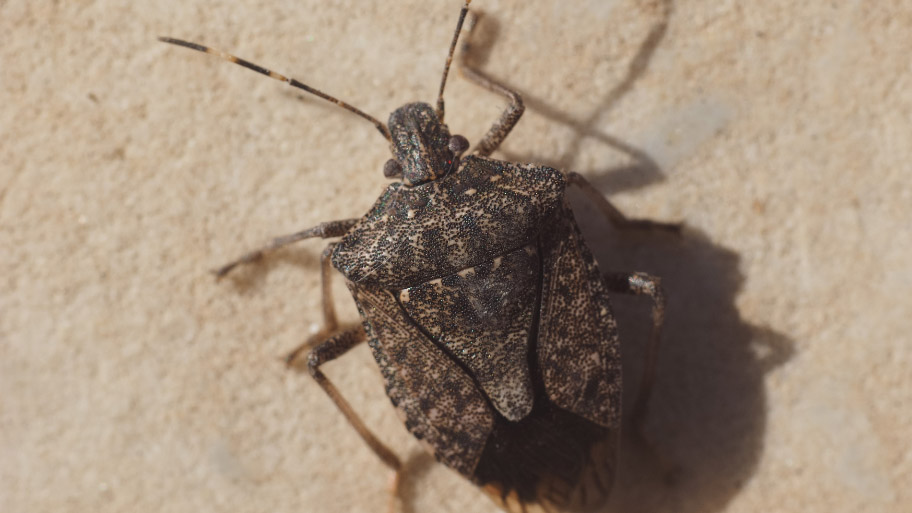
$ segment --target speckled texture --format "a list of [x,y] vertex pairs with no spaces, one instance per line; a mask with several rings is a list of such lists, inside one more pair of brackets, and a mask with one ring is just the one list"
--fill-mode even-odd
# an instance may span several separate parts
[[[460,1],[415,1],[81,2],[0,1],[0,277],[0,511],[119,511],[374,511],[385,504],[388,473],[309,376],[286,372],[279,359],[303,340],[320,320],[319,241],[305,242],[218,284],[207,272],[276,235],[366,213],[388,182],[381,173],[389,145],[367,121],[229,63],[156,42],[158,35],[182,37],[230,51],[334,94],[380,119],[408,101],[433,102]],[[907,0],[718,2],[619,0],[565,1],[473,0],[487,14],[479,36],[481,68],[523,92],[527,111],[496,157],[580,171],[629,215],[688,224],[682,242],[660,235],[616,236],[585,201],[573,204],[601,267],[662,275],[668,298],[667,332],[648,432],[663,455],[682,468],[676,485],[666,486],[650,461],[622,438],[612,511],[745,512],[904,512],[912,501],[912,407],[910,323],[912,163],[912,8]],[[405,511],[498,511],[484,494],[426,455],[397,419],[368,350],[362,346],[324,369],[371,425],[407,462],[403,493]],[[449,129],[476,143],[499,115],[505,101],[452,74],[446,87]],[[614,298],[628,376],[636,376],[649,318],[648,299]],[[358,317],[340,279],[335,294],[345,322]]]
[[450,135],[445,124],[441,123],[431,107],[425,103],[410,103],[397,109],[390,115],[388,126],[391,133],[391,155],[397,162],[403,182],[409,185],[418,185],[441,177],[454,170],[454,157],[448,147]]
[[352,287],[352,293],[364,318],[369,344],[385,380],[387,394],[400,413],[406,427],[436,458],[464,475],[471,475],[481,455],[494,421],[494,414],[469,375],[422,333],[401,308],[394,295],[386,290]]
[[538,234],[542,223],[559,205],[565,189],[564,179],[558,171],[547,167],[536,168],[480,157],[468,156],[463,158],[457,171],[438,180],[411,187],[396,181],[384,191],[364,219],[342,238],[333,255],[333,265],[353,282],[390,288],[404,288],[454,273],[526,245]]
[[399,297],[399,303],[411,319],[467,369],[500,414],[513,421],[520,420],[532,410],[533,394],[529,365],[530,338],[536,330],[539,285],[541,278],[540,262],[536,246],[532,244],[448,276],[403,290]]
[[564,204],[564,209],[544,227],[541,245],[547,250],[542,263],[542,281],[541,314],[536,352],[548,397],[559,406],[604,427],[617,428],[620,424],[622,383],[620,349],[616,322],[608,296],[608,290],[588,247],[583,243],[568,206]]

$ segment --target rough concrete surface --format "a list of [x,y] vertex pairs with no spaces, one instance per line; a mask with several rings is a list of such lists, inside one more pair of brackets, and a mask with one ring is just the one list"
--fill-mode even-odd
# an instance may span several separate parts
[[[378,511],[386,504],[389,475],[309,376],[286,371],[279,359],[319,326],[318,260],[323,241],[305,242],[217,284],[206,271],[275,236],[324,221],[363,215],[386,182],[380,171],[389,151],[372,126],[336,107],[218,59],[155,41],[167,34],[209,44],[299,78],[382,118],[405,101],[433,101],[460,2],[455,0],[211,2],[23,1],[0,1],[0,398],[0,510],[5,512]],[[669,298],[667,331],[647,434],[679,471],[670,485],[636,445],[624,441],[611,512],[900,512],[912,505],[912,324],[909,313],[912,284],[912,5],[907,1],[563,1],[476,0],[472,5],[486,12],[479,66],[524,93],[529,109],[499,156],[576,170],[588,177],[628,215],[686,224],[682,238],[653,233],[617,234],[579,197],[574,206],[603,268],[646,271],[663,276]],[[407,461],[402,511],[496,511],[485,495],[425,455],[394,415],[366,346],[326,369],[362,415]],[[476,142],[502,110],[505,101],[452,74],[446,95],[450,128]],[[625,344],[628,383],[633,391],[650,310],[642,298],[615,299]],[[350,298],[338,279],[336,302],[346,320],[357,318]]]

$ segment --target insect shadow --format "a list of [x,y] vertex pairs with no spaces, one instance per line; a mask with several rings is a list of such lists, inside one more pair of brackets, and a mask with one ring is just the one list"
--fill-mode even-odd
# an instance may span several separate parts
[[310,248],[289,248],[284,251],[280,251],[260,260],[257,265],[245,267],[242,272],[235,273],[229,281],[235,292],[245,295],[261,292],[264,285],[263,279],[275,269],[281,267],[289,265],[309,270],[319,276],[320,262],[320,253]]
[[[667,294],[666,322],[656,370],[656,384],[644,430],[657,456],[675,470],[670,482],[661,463],[628,436],[623,437],[618,465],[619,473],[607,511],[671,511],[701,513],[723,509],[753,473],[761,457],[768,410],[764,384],[766,374],[793,356],[793,342],[771,329],[752,325],[742,319],[734,301],[745,279],[739,270],[739,255],[714,243],[698,230],[685,228],[679,237],[661,233],[619,234],[600,222],[594,207],[576,202],[577,218],[601,266],[612,269],[636,268],[660,277]],[[633,378],[641,373],[643,348],[649,332],[640,328],[650,317],[649,305],[620,296],[612,297],[623,347],[623,375]],[[625,386],[624,404],[633,404],[637,386]]]
[[[730,501],[755,470],[760,458],[767,413],[764,379],[766,374],[792,357],[794,343],[770,328],[751,325],[742,319],[734,302],[745,278],[739,271],[739,254],[713,243],[705,234],[686,226],[678,236],[653,230],[619,234],[581,194],[570,192],[576,218],[602,269],[639,270],[661,277],[667,296],[666,321],[656,374],[656,387],[646,424],[647,435],[654,445],[654,455],[627,436],[622,440],[618,478],[605,511],[660,511],[701,512],[720,510]],[[532,162],[583,172],[600,190],[615,193],[664,181],[664,173],[649,153],[597,128],[598,122],[638,81],[666,33],[672,14],[672,1],[665,0],[661,16],[649,30],[628,67],[627,75],[606,93],[600,106],[581,119],[562,112],[520,87],[505,81],[522,95],[528,109],[575,131],[575,138],[562,156],[519,154],[501,150],[509,161]],[[640,376],[649,323],[650,304],[619,296],[613,300],[623,346],[624,376]],[[608,169],[574,170],[574,157],[587,138],[611,147],[628,156],[629,164]],[[488,18],[479,35],[479,49],[491,50],[499,30],[496,20]],[[634,404],[636,386],[624,386],[624,404]],[[483,64],[484,52],[475,57]],[[675,469],[670,477],[666,466]]]
[[[629,92],[646,70],[655,52],[666,35],[673,10],[672,0],[664,0],[660,14],[643,39],[635,55],[630,61],[624,78],[608,91],[598,107],[589,111],[585,117],[577,118],[549,105],[534,94],[499,77],[497,79],[520,93],[528,109],[543,116],[552,122],[567,126],[577,134],[562,155],[519,155],[501,147],[501,153],[510,161],[534,162],[559,169],[572,169],[587,176],[590,182],[601,189],[617,193],[662,181],[664,176],[657,162],[644,150],[598,128],[599,121],[607,115],[622,97]],[[590,170],[580,169],[575,166],[575,159],[583,143],[589,139],[611,147],[625,155],[631,163],[607,169]],[[475,57],[477,64],[482,67],[500,31],[500,24],[495,19],[486,19],[478,36],[480,50]]]

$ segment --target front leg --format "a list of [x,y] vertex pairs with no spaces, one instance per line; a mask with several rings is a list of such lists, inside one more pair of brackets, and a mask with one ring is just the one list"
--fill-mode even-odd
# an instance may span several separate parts
[[342,236],[350,230],[361,219],[347,219],[325,222],[313,227],[291,234],[275,238],[263,247],[247,253],[213,271],[217,278],[222,278],[238,266],[248,264],[260,260],[266,255],[293,243],[310,238],[329,238]]
[[459,54],[459,70],[463,76],[488,90],[504,96],[511,102],[502,114],[475,148],[474,153],[481,156],[487,156],[497,149],[520,119],[524,111],[524,105],[520,95],[499,82],[489,77],[469,64],[470,55],[472,47],[472,35],[480,15],[473,11],[469,15],[467,32]]

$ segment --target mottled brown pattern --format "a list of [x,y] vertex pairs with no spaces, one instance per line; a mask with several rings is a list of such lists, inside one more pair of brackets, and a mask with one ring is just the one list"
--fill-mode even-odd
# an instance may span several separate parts
[[387,395],[404,416],[406,426],[441,462],[467,476],[471,475],[481,454],[493,423],[493,414],[480,391],[465,372],[429,340],[425,338],[403,312],[392,293],[384,290],[365,288],[348,283],[359,306],[368,338],[368,342],[385,378]]
[[[387,393],[401,413],[408,429],[443,462],[499,496],[506,509],[539,505],[577,507],[607,498],[614,475],[614,451],[619,427],[621,382],[618,340],[604,282],[564,200],[559,198],[552,208],[540,207],[538,225],[511,230],[508,224],[473,232],[490,240],[510,238],[526,243],[498,253],[489,248],[506,246],[454,246],[455,257],[479,261],[404,287],[369,286],[364,282],[348,282],[361,311],[371,347],[387,383]],[[478,173],[482,166],[463,166],[459,183],[437,193],[452,193],[473,189],[470,207],[487,211],[502,203],[503,185],[522,179],[520,172],[540,180],[548,179],[548,168],[537,176],[535,169],[480,159],[468,159],[503,169],[496,173]],[[393,216],[389,207],[374,208],[361,226],[377,220],[383,211],[385,236],[400,232],[393,222],[419,218],[417,214]],[[406,244],[404,256],[414,257],[423,244]],[[452,260],[437,257],[437,269],[448,269]],[[545,205],[541,198],[525,198],[526,205]],[[371,261],[389,266],[389,253]],[[398,195],[395,201],[408,201],[409,195]],[[422,241],[420,234],[413,234],[409,241]]]
[[470,156],[463,158],[457,171],[435,181],[411,187],[398,183],[391,184],[364,219],[343,237],[333,256],[333,265],[353,282],[399,290],[470,267],[529,243],[537,235],[542,223],[560,204],[565,185],[560,171],[545,167],[526,166],[485,158]]
[[542,305],[537,353],[548,397],[559,406],[606,427],[613,427],[619,424],[621,392],[620,344],[605,285],[597,266],[576,225],[569,207],[565,204],[562,210],[543,231],[543,270]]
[[528,362],[530,333],[533,327],[533,316],[537,303],[537,291],[539,280],[539,260],[536,246],[527,246],[513,252],[445,277],[402,290],[399,295],[400,302],[410,317],[470,371],[496,409],[510,421],[519,421],[532,410],[533,393]]

